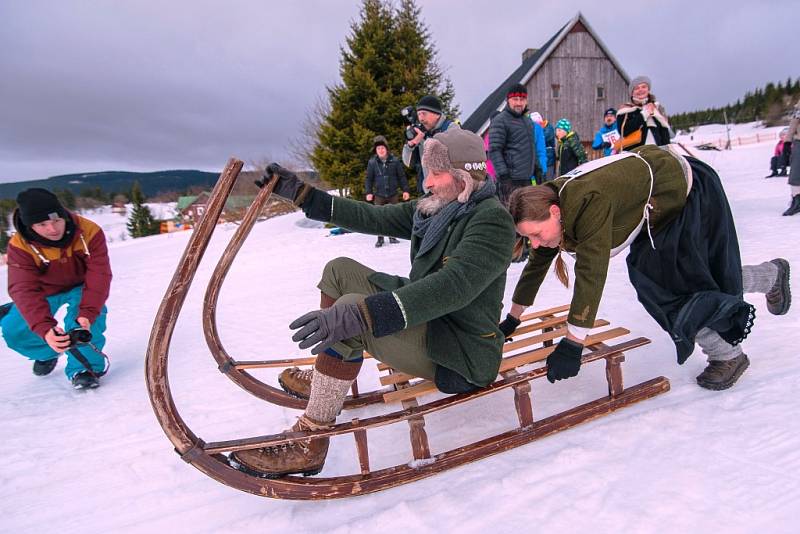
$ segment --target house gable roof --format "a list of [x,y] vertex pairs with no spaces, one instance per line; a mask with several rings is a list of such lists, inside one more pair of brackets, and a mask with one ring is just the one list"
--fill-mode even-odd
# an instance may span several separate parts
[[502,111],[506,104],[506,91],[509,86],[515,83],[527,84],[536,72],[545,62],[567,35],[579,24],[591,35],[624,79],[629,83],[629,78],[621,66],[591,27],[579,11],[576,16],[567,23],[540,48],[533,54],[525,59],[520,66],[493,91],[463,123],[462,127],[482,135],[488,128],[493,110]]

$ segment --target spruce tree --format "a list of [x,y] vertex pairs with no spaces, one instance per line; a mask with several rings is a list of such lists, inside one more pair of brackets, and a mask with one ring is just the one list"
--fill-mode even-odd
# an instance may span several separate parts
[[372,140],[377,135],[384,135],[394,156],[399,157],[405,140],[403,134],[405,124],[399,112],[404,106],[413,105],[424,94],[435,94],[441,97],[446,110],[450,110],[453,97],[452,85],[436,62],[436,55],[427,30],[419,18],[420,11],[413,0],[403,0],[396,11],[389,0],[363,0],[359,20],[352,23],[346,43],[341,49],[340,71],[341,83],[327,89],[330,108],[319,126],[310,159],[322,179],[343,193],[355,198],[363,198],[366,163],[372,155]]
[[130,196],[133,208],[127,224],[127,229],[132,238],[137,238],[157,233],[156,223],[148,207],[144,205],[144,196],[141,190],[139,182],[135,181],[130,192]]

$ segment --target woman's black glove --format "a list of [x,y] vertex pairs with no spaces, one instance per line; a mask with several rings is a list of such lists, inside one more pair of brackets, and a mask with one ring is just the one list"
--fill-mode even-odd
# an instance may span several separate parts
[[298,178],[296,174],[284,168],[276,163],[272,163],[267,166],[262,179],[255,182],[261,188],[273,179],[278,180],[273,190],[273,194],[283,198],[292,202],[297,206],[301,205],[311,187]]
[[581,364],[581,357],[583,346],[565,337],[561,339],[556,348],[548,357],[546,361],[548,369],[547,376],[548,380],[553,383],[557,380],[573,377],[578,374]]
[[334,305],[328,308],[312,311],[296,319],[288,326],[292,329],[301,329],[292,336],[292,341],[299,342],[299,348],[304,349],[316,345],[310,352],[316,355],[340,341],[359,335],[368,330],[368,325],[358,305],[354,303]]
[[499,324],[499,328],[507,340],[510,339],[511,335],[521,323],[519,319],[515,317],[510,314],[507,314],[506,318]]

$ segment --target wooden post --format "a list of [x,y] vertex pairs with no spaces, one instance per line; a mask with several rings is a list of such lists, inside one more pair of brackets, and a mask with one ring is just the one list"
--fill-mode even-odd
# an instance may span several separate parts
[[357,377],[352,383],[351,386],[352,397],[355,398],[359,396],[358,385],[357,383],[358,381]]
[[[408,422],[410,429],[410,437],[413,455],[415,460],[429,459],[431,457],[428,439],[424,426],[425,426],[424,417],[420,416],[409,418]],[[402,404],[404,409],[418,406],[418,402],[414,399],[403,401]]]
[[[543,347],[548,347],[553,345],[553,340],[546,340],[542,343]],[[543,333],[548,332],[554,330],[554,328],[552,327],[546,327],[542,329]],[[542,320],[545,320],[554,317],[554,315],[548,315],[542,317]]]
[[[363,430],[354,430],[354,435],[361,474],[365,475],[369,474],[370,470],[368,451],[367,438],[366,430],[362,429]],[[354,418],[352,421],[352,426],[357,426],[359,422],[358,418]]]
[[606,374],[608,385],[609,396],[613,398],[619,396],[624,390],[621,363],[625,361],[624,353],[619,353],[619,354],[611,356],[605,358],[606,362]]
[[[521,428],[530,427],[533,423],[533,414],[532,405],[530,397],[530,393],[531,389],[530,382],[525,382],[513,386],[515,406]],[[512,378],[519,374],[516,370],[512,369],[501,374],[505,378]]]

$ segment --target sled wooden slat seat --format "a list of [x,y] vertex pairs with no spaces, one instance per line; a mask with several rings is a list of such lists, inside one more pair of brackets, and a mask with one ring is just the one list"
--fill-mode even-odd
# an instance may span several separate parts
[[[566,324],[567,315],[557,317],[549,318],[545,320],[529,324],[526,323],[533,319],[540,318],[542,314],[531,314],[521,318],[522,324],[514,333],[512,337],[517,338],[517,341],[508,342],[503,347],[503,353],[508,353],[521,348],[537,343],[551,341],[564,335],[564,328],[553,330],[557,327]],[[608,321],[601,319],[597,319],[593,325],[593,328],[597,328],[610,325]],[[382,362],[377,362],[377,367],[379,371],[385,371],[391,369],[389,365]],[[523,334],[532,332],[541,329],[544,333],[534,336],[519,338]],[[569,305],[557,307],[546,311],[560,312]],[[364,351],[364,357],[369,358],[373,357],[368,353]]]
[[[422,403],[420,389],[433,390],[433,384],[396,371],[378,362],[378,366],[392,377],[385,389],[360,394],[355,386],[345,405],[346,410],[385,402],[384,394],[396,394],[402,409],[393,411],[389,408],[370,417],[345,419],[325,430],[265,435],[219,441],[205,440],[195,434],[179,414],[170,390],[168,375],[168,355],[177,321],[202,258],[243,163],[231,158],[209,197],[205,215],[193,232],[157,312],[148,345],[145,366],[146,384],[156,418],[181,459],[220,483],[259,496],[284,499],[313,500],[340,498],[371,493],[419,480],[534,441],[668,391],[670,382],[664,377],[657,377],[629,387],[624,387],[621,368],[627,352],[651,343],[642,337],[621,341],[615,338],[629,333],[627,329],[618,327],[595,333],[588,339],[582,360],[585,364],[604,359],[608,394],[540,420],[535,420],[531,395],[531,381],[546,376],[547,368],[540,364],[553,349],[553,343],[565,334],[563,313],[569,306],[555,307],[525,315],[512,343],[506,344],[500,370],[500,378],[488,386],[467,394],[447,395]],[[269,361],[236,361],[228,355],[220,341],[216,326],[215,311],[221,284],[233,258],[271,194],[274,179],[259,192],[223,254],[208,286],[203,311],[203,325],[209,350],[223,373],[237,385],[275,406],[304,409],[306,403],[252,377],[246,369],[313,364],[314,358],[300,358]],[[226,455],[231,452],[273,446],[285,446],[345,434],[353,434],[352,448],[357,462],[355,470],[341,475],[305,477],[292,475],[276,479],[266,479],[238,470]],[[425,416],[480,399],[511,388],[518,420],[501,432],[449,450],[436,450],[428,439]],[[373,470],[368,443],[368,433],[375,429],[406,421],[412,459],[389,467]],[[498,396],[486,416],[491,417],[507,400]],[[346,440],[337,440],[337,447],[347,445]],[[524,370],[521,366],[538,363],[533,368]],[[597,326],[608,326],[608,322],[599,320]],[[532,461],[538,460],[534,449]]]
[[[552,352],[552,347],[543,347],[545,348],[525,352],[503,358],[499,370],[501,372],[532,363],[543,360]],[[618,327],[591,335],[587,340],[587,345],[591,345],[629,334],[629,330],[622,327]],[[394,370],[392,374],[380,376],[380,383],[385,386],[413,380],[419,378],[411,375]],[[566,334],[566,328],[553,331],[547,335],[537,336],[539,342],[546,340],[551,340],[557,337],[561,337]],[[393,393],[384,394],[384,399],[390,402],[397,399],[393,397]],[[384,364],[382,367],[386,370],[392,369]],[[605,324],[609,324],[605,321],[597,321]]]
[[[555,346],[548,346],[505,358],[501,362],[499,373],[544,360],[554,350]],[[410,387],[384,394],[383,398],[386,403],[401,401],[438,391],[434,383],[427,380],[422,380]],[[586,340],[585,347],[591,350],[594,345],[631,333],[627,328],[617,327],[591,335]],[[385,385],[392,383],[390,379],[393,375],[389,375],[389,379]],[[562,332],[562,336],[567,332]]]

